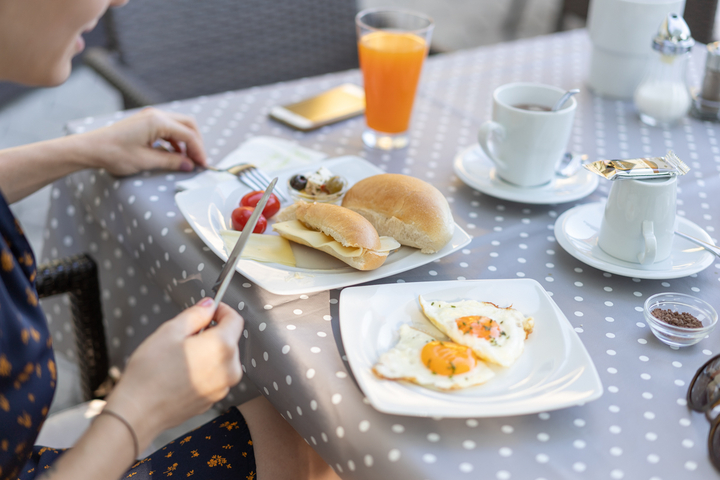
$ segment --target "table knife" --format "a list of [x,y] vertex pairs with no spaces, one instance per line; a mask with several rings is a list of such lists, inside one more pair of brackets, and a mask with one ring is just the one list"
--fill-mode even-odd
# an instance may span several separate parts
[[252,213],[220,274],[218,279],[212,289],[215,292],[214,303],[216,309],[227,289],[236,270],[236,266],[243,249],[255,227],[260,216],[278,180],[277,177],[272,180]]

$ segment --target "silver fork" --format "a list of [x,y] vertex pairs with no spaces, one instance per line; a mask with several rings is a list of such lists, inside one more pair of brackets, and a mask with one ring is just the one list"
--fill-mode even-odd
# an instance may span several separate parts
[[[269,185],[271,180],[258,168],[251,164],[243,163],[223,169],[210,166],[205,167],[209,170],[229,173],[236,176],[243,183],[254,190],[265,190]],[[280,198],[282,203],[290,200],[283,192],[281,187],[276,186],[274,191]]]

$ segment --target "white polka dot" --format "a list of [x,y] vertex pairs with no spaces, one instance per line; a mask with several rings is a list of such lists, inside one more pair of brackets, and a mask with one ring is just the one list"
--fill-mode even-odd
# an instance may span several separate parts
[[586,442],[582,440],[578,439],[573,442],[573,446],[578,449],[582,449],[586,447]]
[[373,459],[374,458],[370,455],[365,455],[364,458],[364,464],[368,467],[372,467],[374,462]]
[[503,447],[499,449],[499,454],[504,457],[508,457],[512,455],[512,449],[511,449],[507,447]]
[[501,470],[496,473],[496,478],[499,480],[508,480],[512,477],[511,476],[510,472],[503,470]]
[[694,442],[692,440],[688,439],[684,439],[681,443],[683,447],[687,448],[691,448],[694,446]]
[[337,394],[333,394],[331,398],[331,402],[335,405],[337,405],[342,401],[342,397],[341,394],[335,393]]
[[467,427],[473,428],[477,427],[479,424],[477,420],[473,419],[467,419],[465,423]]
[[622,455],[623,452],[621,448],[619,447],[612,447],[610,450],[610,454],[614,456],[618,456]]
[[610,471],[611,478],[615,480],[619,480],[623,478],[624,476],[624,472],[618,469],[617,469]]
[[621,427],[620,427],[616,425],[613,425],[609,427],[609,431],[614,434],[618,434],[622,431]]
[[370,427],[370,422],[366,420],[364,420],[359,423],[359,430],[364,433],[368,431]]
[[397,449],[393,449],[388,452],[388,458],[391,462],[395,462],[399,460],[401,456],[401,452]]
[[436,433],[429,433],[427,436],[427,440],[431,442],[437,442],[440,440],[440,436]]
[[464,449],[471,450],[475,448],[476,448],[476,444],[474,441],[470,440],[464,440],[462,444]]
[[427,453],[422,456],[424,462],[429,464],[434,463],[435,463],[437,459],[435,455],[428,453]]
[[322,350],[318,347],[311,347],[310,351],[313,353],[320,353],[321,351]]
[[286,346],[283,346],[281,351],[283,354],[287,354],[290,350],[290,346],[288,345],[284,345]]
[[336,433],[337,437],[342,438],[344,437],[344,428],[339,426],[338,428],[337,426]]
[[297,327],[294,325],[290,324],[286,326],[286,329],[292,331],[296,330]]
[[546,463],[549,461],[549,457],[545,454],[537,454],[535,458],[538,463]]
[[586,424],[585,420],[581,419],[575,419],[573,423],[574,423],[575,426],[580,427],[584,427]]
[[658,436],[653,432],[649,432],[645,434],[645,439],[649,441],[653,441],[657,440]]
[[405,430],[404,426],[399,424],[394,424],[391,428],[393,432],[397,433],[399,434],[404,432]]
[[286,376],[286,381],[287,385],[291,385],[292,383],[292,377],[289,375]]
[[315,376],[315,372],[316,373],[314,369],[308,369],[306,373],[306,377],[309,379],[311,379]]
[[647,420],[652,420],[655,418],[655,414],[652,412],[648,412],[650,411],[643,413],[644,418],[649,419]]
[[469,473],[473,471],[473,467],[470,463],[464,462],[459,465],[459,469],[464,473]]
[[258,327],[258,330],[262,332],[263,331],[265,330],[267,326],[266,323],[262,322]]
[[540,433],[537,435],[537,439],[542,442],[544,442],[548,441],[550,437],[549,436],[547,433]]
[[697,463],[693,461],[689,461],[684,464],[684,466],[685,468],[690,471],[693,471],[697,469]]
[[586,469],[587,468],[585,464],[581,462],[577,462],[572,465],[573,470],[574,470],[578,472],[584,472]]

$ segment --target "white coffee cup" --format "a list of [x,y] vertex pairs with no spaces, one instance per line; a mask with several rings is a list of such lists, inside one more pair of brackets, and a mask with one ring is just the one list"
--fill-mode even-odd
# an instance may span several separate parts
[[573,120],[577,104],[574,98],[569,99],[559,111],[536,111],[518,107],[530,105],[540,106],[549,110],[566,91],[553,86],[530,83],[512,83],[498,87],[493,93],[493,106],[492,121],[484,122],[478,133],[478,142],[486,154],[495,165],[497,173],[503,180],[524,187],[538,186],[549,182],[555,176],[555,168],[564,155],[570,137]]
[[631,180],[616,180],[612,185],[604,212],[597,245],[608,254],[623,261],[647,265],[665,260],[670,257],[674,236],[676,217],[677,176],[663,179]]

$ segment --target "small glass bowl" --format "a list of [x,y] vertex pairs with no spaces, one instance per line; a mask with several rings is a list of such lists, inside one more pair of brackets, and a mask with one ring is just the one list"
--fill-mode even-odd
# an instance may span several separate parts
[[331,194],[317,196],[315,195],[307,195],[293,188],[290,184],[292,177],[288,179],[287,186],[288,193],[294,202],[301,201],[310,202],[339,204],[340,201],[349,188],[347,180],[345,177],[339,176],[344,180],[344,185],[343,189],[335,193]]
[[[683,347],[696,344],[714,329],[718,320],[718,314],[710,304],[698,298],[683,293],[659,293],[648,298],[644,305],[644,316],[654,335],[662,342],[673,347]],[[681,313],[686,312],[693,315],[704,325],[699,328],[692,328],[673,326],[666,323],[655,317],[651,312],[657,308]]]

